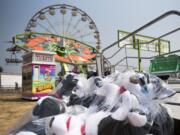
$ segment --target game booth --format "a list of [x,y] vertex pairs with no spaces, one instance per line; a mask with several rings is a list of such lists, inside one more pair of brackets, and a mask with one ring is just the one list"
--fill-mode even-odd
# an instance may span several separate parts
[[22,97],[23,99],[27,99],[36,100],[43,96],[45,96],[53,90],[55,86],[55,71],[56,65],[54,55],[56,53],[44,51],[34,51],[34,50],[32,51],[27,53],[23,56],[22,75]]

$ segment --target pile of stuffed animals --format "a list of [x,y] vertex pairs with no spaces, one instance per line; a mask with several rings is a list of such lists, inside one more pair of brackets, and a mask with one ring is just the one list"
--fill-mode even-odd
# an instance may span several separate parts
[[32,109],[32,110],[25,114],[23,118],[10,130],[9,135],[173,135],[173,121],[166,108],[161,105],[162,99],[169,97],[175,94],[175,91],[170,88],[167,84],[157,77],[153,75],[143,72],[127,71],[123,73],[114,73],[103,78],[96,76],[87,76],[83,74],[67,74],[53,92],[47,96],[38,100],[36,105]]

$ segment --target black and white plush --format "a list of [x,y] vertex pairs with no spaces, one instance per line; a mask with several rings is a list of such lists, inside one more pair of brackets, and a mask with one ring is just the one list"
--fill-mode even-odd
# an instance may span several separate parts
[[[47,97],[40,99],[33,111],[33,115],[38,117],[38,119],[30,122],[25,125],[16,133],[20,135],[26,132],[30,134],[47,135],[145,135],[149,134],[156,135],[173,135],[173,120],[168,113],[166,109],[160,103],[161,99],[171,96],[176,93],[170,87],[157,77],[144,73],[139,73],[132,71],[126,71],[128,72],[110,75],[105,78],[96,77],[88,78],[89,82],[85,79],[80,77],[70,76],[63,81],[59,86],[57,92]],[[69,96],[70,98],[68,104],[69,108],[74,108],[81,111],[75,111],[77,113],[72,113],[73,111],[68,111],[67,107],[62,107],[67,104],[62,104],[59,101],[63,100],[63,96]],[[80,106],[76,106],[77,103]],[[85,106],[82,110],[82,106]]]
[[[67,97],[71,95],[74,88],[77,84],[79,79],[75,78],[76,74],[67,74],[65,77],[57,87],[55,91],[47,96],[43,97],[37,101],[37,103],[28,114],[26,119],[26,121],[22,122],[24,124],[18,124],[21,126],[16,126],[14,130],[13,128],[12,131],[17,133],[17,132],[21,131],[25,132],[26,130],[27,132],[29,131],[42,135],[44,134],[44,130],[45,128],[43,124],[41,123],[40,125],[39,123],[38,119],[46,118],[47,117],[60,114],[65,112],[66,110],[66,104],[63,99],[63,96]],[[34,121],[38,121],[38,122],[32,122]]]
[[[135,110],[139,104],[137,98],[127,90],[124,88],[118,88],[120,87],[114,84],[106,84],[99,90],[98,95],[105,96],[105,98],[101,104],[94,104],[90,106],[88,111],[82,114],[78,115],[73,115],[61,114],[52,118],[51,118],[50,122],[51,124],[48,123],[49,126],[47,130],[48,134],[65,135],[74,135],[72,134],[81,135],[107,135],[113,135],[121,133],[120,130],[122,131],[131,134],[136,132],[134,131],[138,131],[139,135],[143,135],[149,132],[152,123],[150,122],[152,121],[148,116],[148,115],[139,111]],[[117,107],[114,111],[113,107],[115,106]],[[106,109],[104,108],[107,107]],[[141,134],[139,133],[142,132]]]
[[[40,99],[37,103],[37,104],[33,109],[33,115],[39,117],[37,118],[42,118],[59,114],[65,112],[65,108],[66,104],[65,105],[64,100],[63,98],[67,97],[67,98],[71,95],[73,90],[76,86],[78,82],[78,78],[75,78],[76,74],[67,74],[65,77],[57,87],[54,93],[50,94],[49,95],[49,96],[44,97]],[[66,102],[68,102],[67,100]]]
[[[76,91],[76,93],[71,95],[69,101],[68,106],[73,105],[81,105],[87,107],[89,107],[95,99],[97,97],[96,90],[97,90],[103,86],[103,79],[101,77],[93,76],[91,77],[87,80],[86,85],[89,85],[86,88],[87,94],[83,95],[85,96],[80,96],[80,93],[79,95]],[[79,87],[78,90],[79,92]]]

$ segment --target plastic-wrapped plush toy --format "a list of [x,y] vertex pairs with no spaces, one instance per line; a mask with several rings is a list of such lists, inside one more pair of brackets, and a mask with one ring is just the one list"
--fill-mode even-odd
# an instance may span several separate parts
[[110,135],[119,134],[120,129],[124,135],[124,133],[126,133],[125,135],[129,133],[134,134],[137,132],[138,135],[145,135],[150,129],[153,120],[147,117],[149,116],[136,108],[139,106],[139,102],[137,98],[122,86],[120,87],[115,84],[105,84],[102,88],[98,90],[97,97],[95,100],[98,100],[98,96],[103,97],[104,97],[104,100],[99,104],[94,104],[94,103],[90,106],[86,112],[79,115],[75,115],[61,114],[53,117],[49,119],[49,121],[47,124],[46,133],[49,134],[54,135],[52,134],[61,135],[70,135],[74,134],[79,135],[93,135],[108,134]]
[[[79,115],[73,115],[61,114],[50,118],[49,123],[46,124],[50,126],[46,129],[47,134],[54,134],[58,135],[73,134],[80,135],[85,134],[90,135],[90,134],[94,135],[99,133],[98,128],[100,122],[107,117],[112,117],[112,120],[123,121],[123,122],[127,120],[129,114],[129,119],[131,119],[130,113],[130,109],[134,108],[138,103],[138,102],[134,95],[131,95],[130,92],[125,90],[125,88],[118,88],[120,87],[114,84],[106,84],[98,91],[97,96],[104,97],[104,100],[99,104],[95,104],[93,103],[87,110],[87,111]],[[119,108],[112,112],[111,111],[115,105]],[[144,118],[145,120],[139,125],[141,125],[147,122],[146,118]],[[98,100],[98,97],[94,100]],[[137,116],[138,117],[141,115]]]
[[[157,135],[172,135],[173,133],[173,129],[174,125],[173,124],[173,120],[168,113],[166,108],[163,107],[160,103],[161,99],[162,99],[166,98],[175,94],[175,91],[171,89],[168,85],[157,77],[146,73],[135,73],[134,71],[130,71],[125,73],[124,76],[126,79],[128,75],[129,76],[131,84],[128,83],[128,80],[127,80],[123,78],[123,82],[129,90],[137,96],[142,106],[143,111],[145,108],[146,107],[148,109],[153,120],[153,124],[149,133]],[[140,90],[137,89],[141,88],[140,89]],[[134,87],[133,85],[134,82]]]
[[67,75],[66,75],[64,80],[58,85],[56,89],[53,93],[49,94],[49,96],[41,98],[37,103],[37,104],[33,109],[33,115],[37,116],[40,118],[42,118],[63,113],[68,109],[66,106],[66,105],[69,101],[69,97],[73,94],[71,93],[76,93],[79,97],[83,97],[83,96],[87,95],[87,90],[86,92],[87,87],[86,87],[88,83],[87,82],[86,76],[79,74],[81,75],[73,74],[69,74]]
[[[87,93],[86,91],[87,94],[83,96],[79,96],[77,92],[76,93],[71,95],[70,98],[68,105],[68,106],[73,105],[81,105],[86,107],[90,107],[89,106],[95,98],[96,96],[96,90],[102,87],[104,83],[102,78],[101,77],[94,76],[90,77],[87,81],[86,88],[88,89],[86,89]],[[79,88],[76,90],[79,91]],[[85,83],[86,81],[82,82]]]
[[[35,110],[37,117],[35,120],[30,121],[16,131],[16,134],[19,135],[27,134],[32,135],[36,134],[41,135],[120,135],[144,135],[148,134],[161,135],[173,135],[173,121],[167,111],[160,103],[161,99],[164,99],[176,93],[166,85],[163,81],[156,77],[152,75],[145,73],[140,73],[132,71],[126,71],[128,72],[110,75],[105,78],[96,77],[92,77],[87,80],[82,76],[74,75],[70,77],[72,79],[65,78],[65,81],[59,85],[57,92],[51,96],[47,98],[40,99],[37,104],[33,111]],[[43,103],[46,107],[46,99],[53,99],[51,105],[52,109],[55,114],[49,114],[45,113],[41,117],[37,110],[44,110],[37,107],[43,108]],[[69,102],[67,107],[62,95],[69,96],[70,98]],[[56,94],[60,95],[61,100],[57,99],[57,105],[62,105],[59,107],[54,104],[54,97],[58,97]],[[38,131],[33,129],[40,129]],[[69,84],[74,84],[73,85],[67,85]]]
[[[81,80],[82,76],[71,73],[73,74],[67,74],[61,82],[53,92],[49,94],[49,96],[44,97],[37,101],[37,104],[30,110],[17,122],[19,124],[14,125],[12,129],[10,129],[9,133],[15,133],[19,131],[17,130],[30,130],[27,128],[31,128],[33,130],[38,130],[39,133],[39,129],[35,127],[37,122],[33,123],[32,121],[50,116],[51,116],[63,113],[66,111],[67,111],[66,103],[69,102],[68,99],[69,97],[72,93],[75,87],[77,86],[78,82],[78,78]],[[68,110],[72,110],[72,106],[71,108]],[[77,76],[81,76],[79,77]]]

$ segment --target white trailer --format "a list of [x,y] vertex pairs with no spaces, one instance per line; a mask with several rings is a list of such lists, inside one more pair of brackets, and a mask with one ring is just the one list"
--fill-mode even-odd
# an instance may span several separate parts
[[21,74],[17,74],[5,73],[1,73],[0,76],[0,87],[3,88],[14,88],[18,87],[18,88],[22,87],[22,75]]

